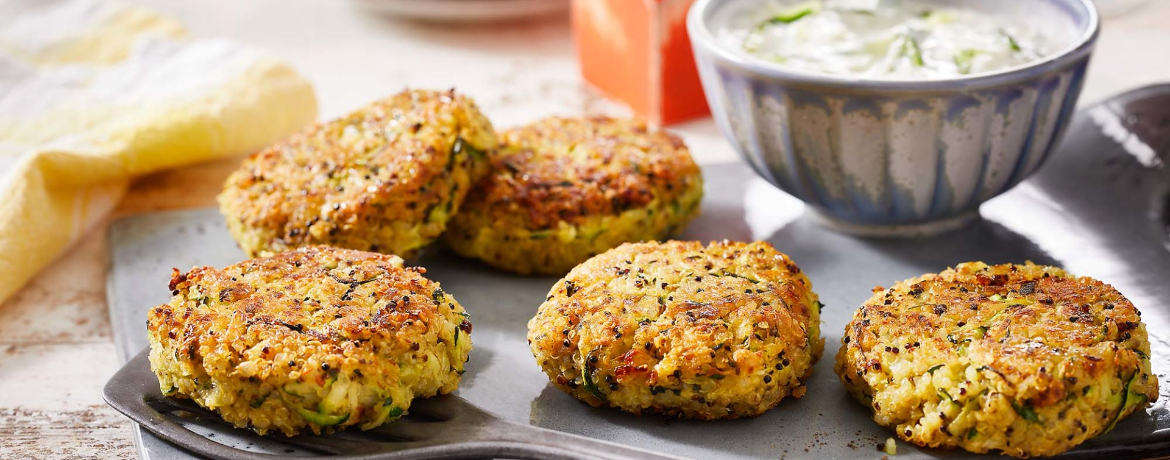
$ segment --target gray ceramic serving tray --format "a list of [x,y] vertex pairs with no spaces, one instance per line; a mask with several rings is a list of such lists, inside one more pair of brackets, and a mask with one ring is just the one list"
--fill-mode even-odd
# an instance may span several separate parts
[[[1170,151],[1170,85],[1137,90],[1080,112],[1060,150],[1032,179],[982,207],[983,220],[964,230],[924,240],[867,240],[832,232],[812,223],[798,202],[772,188],[739,163],[705,166],[707,187],[702,216],[678,238],[699,239],[767,240],[794,258],[808,274],[826,306],[822,318],[827,347],[802,399],[789,399],[757,419],[713,422],[674,421],[589,407],[553,388],[531,358],[525,339],[526,323],[556,279],[512,276],[457,257],[439,248],[416,260],[469,310],[474,323],[474,347],[458,396],[422,402],[411,409],[413,419],[370,432],[324,437],[263,437],[229,427],[191,407],[163,400],[141,357],[130,363],[106,388],[107,395],[123,410],[157,411],[157,418],[139,416],[154,431],[167,424],[171,438],[187,444],[207,439],[224,444],[225,459],[255,451],[279,456],[324,455],[336,458],[376,458],[396,449],[393,459],[466,458],[476,452],[528,458],[664,458],[648,452],[691,458],[877,459],[884,455],[873,447],[893,434],[872,422],[868,410],[849,398],[831,369],[845,324],[873,287],[970,260],[1050,263],[1113,283],[1139,307],[1150,330],[1154,368],[1163,389],[1156,405],[1121,422],[1114,431],[1065,454],[1062,458],[1147,458],[1170,454],[1170,379],[1170,245],[1167,241],[1170,172],[1162,165]],[[127,362],[146,346],[144,311],[167,300],[171,267],[223,266],[243,259],[214,209],[140,215],[117,222],[110,229],[111,267],[107,292],[120,356]],[[142,458],[154,460],[193,458],[193,454],[138,428]],[[899,441],[897,459],[978,458],[964,451],[923,449]],[[463,444],[463,448],[402,451],[408,438]],[[475,439],[495,442],[495,450],[468,448]],[[582,438],[609,441],[593,444]]]

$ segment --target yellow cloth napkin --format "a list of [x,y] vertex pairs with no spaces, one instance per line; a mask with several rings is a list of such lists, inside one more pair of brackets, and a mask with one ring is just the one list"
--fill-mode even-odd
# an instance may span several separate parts
[[179,23],[138,8],[94,0],[0,0],[0,302],[7,298],[108,213],[118,203],[133,176],[255,150],[316,119],[316,102],[311,86],[284,63],[251,48],[222,40],[190,39]]

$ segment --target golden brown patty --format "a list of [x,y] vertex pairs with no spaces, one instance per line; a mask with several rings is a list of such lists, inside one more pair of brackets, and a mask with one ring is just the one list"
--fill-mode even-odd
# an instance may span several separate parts
[[836,364],[837,373],[851,393],[874,411],[875,421],[892,429],[904,440],[929,447],[958,447],[980,453],[996,450],[1017,457],[1056,455],[1112,428],[1117,421],[1156,400],[1158,383],[1151,373],[1147,335],[1138,310],[1115,288],[1091,278],[1072,276],[1058,268],[1028,264],[991,266],[973,261],[939,273],[899,282],[889,289],[878,288],[847,326]]
[[465,256],[479,258],[497,268],[525,274],[533,273],[561,275],[590,257],[625,242],[661,239],[677,230],[697,214],[703,186],[700,172],[683,141],[674,135],[649,129],[642,121],[597,117],[581,119],[549,118],[502,133],[501,154],[486,179],[477,186],[460,213],[452,221],[446,239],[452,249]]
[[470,186],[487,172],[487,157],[497,142],[492,126],[471,100],[451,91],[440,92],[417,90],[406,91],[373,103],[342,118],[309,127],[286,141],[269,147],[248,158],[228,180],[218,201],[232,234],[249,255],[278,252],[305,245],[318,244],[395,254],[409,258],[445,230],[448,219],[459,209]]
[[470,347],[471,326],[462,307],[436,283],[421,276],[426,270],[404,268],[400,257],[318,246],[251,260],[224,268],[198,267],[182,275],[176,269],[170,284],[173,296],[169,303],[152,308],[148,315],[150,362],[164,394],[191,399],[238,427],[249,427],[262,434],[275,430],[290,436],[304,431],[321,432],[356,425],[366,430],[401,416],[415,398],[450,393],[457,388]]
[[822,352],[823,342],[819,335],[819,304],[808,280],[791,260],[766,243],[715,242],[706,247],[699,242],[627,243],[584,262],[556,284],[529,324],[528,340],[536,360],[557,387],[593,406],[606,405],[634,413],[656,413],[704,420],[757,416],[788,396],[801,397],[806,390],[804,383]]

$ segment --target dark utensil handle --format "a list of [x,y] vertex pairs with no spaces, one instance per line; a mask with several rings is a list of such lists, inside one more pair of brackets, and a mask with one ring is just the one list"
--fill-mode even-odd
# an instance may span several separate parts
[[[448,400],[460,406],[468,421],[461,424],[462,439],[450,439],[446,442],[401,442],[390,446],[359,443],[325,437],[314,437],[311,442],[302,443],[291,437],[288,443],[323,453],[323,457],[338,455],[350,460],[463,460],[491,458],[511,458],[521,460],[680,460],[674,457],[613,443],[505,421],[483,411],[460,399]],[[149,350],[144,350],[132,359],[111,378],[104,389],[103,396],[110,405],[161,438],[199,455],[219,460],[260,460],[287,459],[287,456],[240,450],[214,441],[172,420],[150,403],[170,404],[168,399],[162,396],[155,375],[151,372],[147,354]]]
[[[365,454],[353,455],[352,451],[346,458],[368,460],[480,460],[490,458],[509,458],[519,460],[680,460],[680,458],[651,452],[622,445],[538,428],[505,422],[497,426],[508,428],[511,432],[502,440],[495,436],[480,440],[472,440],[451,444],[410,448],[404,445],[402,450],[394,452],[379,452],[375,450]],[[285,456],[243,451],[215,442],[159,415],[156,424],[142,424],[144,428],[175,444],[202,456],[219,460],[260,460],[287,459]],[[144,402],[145,409],[154,410]]]
[[502,458],[514,458],[528,460],[681,460],[681,458],[596,439],[495,419],[484,430],[486,435],[497,439],[496,443],[516,448],[514,450],[491,452],[490,456]]
[[[396,452],[379,452],[375,450],[365,454],[353,455],[352,450],[346,458],[370,460],[393,460],[400,459],[423,460],[477,460],[489,458],[510,458],[520,460],[679,460],[679,458],[651,452],[604,441],[528,426],[498,421],[485,429],[484,439],[472,439],[452,444],[414,447],[400,446],[404,449]],[[280,455],[243,451],[215,442],[168,419],[144,401],[140,400],[142,405],[134,410],[155,414],[145,421],[139,421],[144,428],[171,442],[199,455],[219,460],[269,460],[287,458]]]

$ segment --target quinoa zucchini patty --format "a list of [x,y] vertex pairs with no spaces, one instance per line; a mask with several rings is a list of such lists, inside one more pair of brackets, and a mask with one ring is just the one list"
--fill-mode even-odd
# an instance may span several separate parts
[[1149,405],[1158,395],[1158,381],[1151,373],[1147,334],[1137,309],[1115,288],[1091,278],[1073,276],[1058,268],[1031,264],[990,266],[975,261],[941,272],[903,281],[886,290],[879,287],[847,326],[835,369],[849,392],[874,411],[874,419],[908,442],[931,447],[959,447],[978,454],[994,450],[1018,457],[1056,455],[1109,430],[1124,417]]
[[720,242],[705,247],[699,242],[627,243],[584,262],[555,284],[529,325],[528,338],[533,355],[556,387],[593,406],[609,406],[637,414],[655,414],[708,420],[756,416],[775,406],[784,396],[802,397],[806,390],[804,385],[824,347],[819,332],[819,303],[811,285],[794,262],[767,243]]
[[366,430],[397,418],[408,410],[414,398],[450,393],[457,388],[471,345],[471,325],[462,307],[436,283],[424,278],[422,268],[404,268],[400,257],[317,246],[244,262],[224,268],[198,267],[182,274],[176,269],[170,284],[173,296],[169,303],[152,308],[148,314],[151,366],[165,395],[189,398],[238,427],[248,427],[262,434],[277,430],[289,436],[306,431],[321,433],[356,425]]
[[451,215],[458,211],[470,187],[488,171],[487,156],[497,143],[493,128],[471,100],[451,91],[408,90],[374,103],[336,120],[311,126],[286,141],[271,146],[247,158],[240,169],[230,176],[218,201],[232,235],[250,256],[317,244],[387,253],[409,258],[442,234]]
[[458,254],[481,259],[493,267],[519,273],[561,275],[586,259],[625,242],[661,239],[675,232],[697,214],[703,190],[701,173],[681,139],[668,133],[650,130],[642,121],[597,117],[582,119],[550,118],[504,132],[499,155],[486,179],[471,193],[462,211],[453,218],[445,240]]

